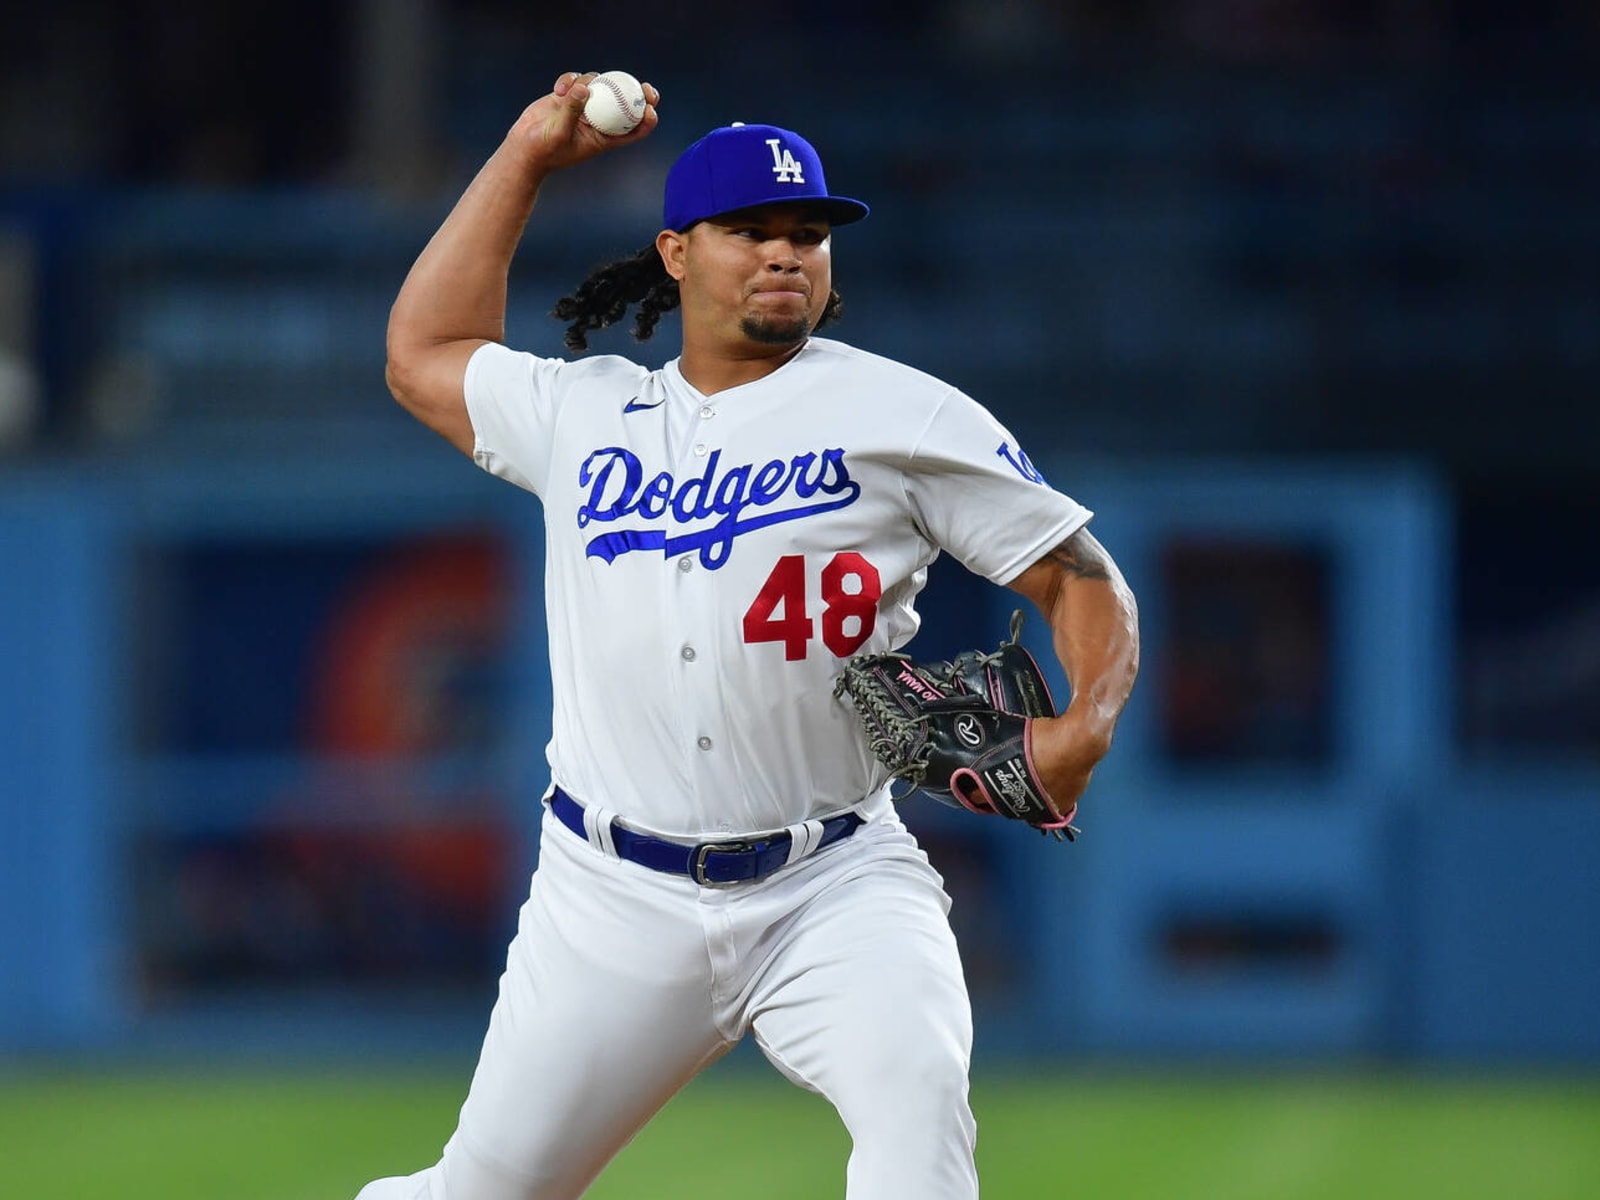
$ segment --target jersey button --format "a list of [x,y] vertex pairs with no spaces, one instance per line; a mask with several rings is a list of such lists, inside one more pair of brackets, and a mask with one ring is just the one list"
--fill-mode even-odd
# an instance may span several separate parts
[[703,457],[707,455],[708,451],[707,445],[703,443],[695,445],[693,453],[697,456]]
[[681,648],[681,658],[685,661],[694,661],[698,655],[692,646],[686,645]]
[[703,751],[707,751],[711,749],[713,744],[711,737],[702,735],[698,738],[697,743],[698,747]]
[[702,406],[698,413],[702,419],[709,419],[715,415],[715,410],[709,406]]
[[692,556],[685,555],[678,560],[677,566],[680,572],[688,572],[692,570],[693,563]]

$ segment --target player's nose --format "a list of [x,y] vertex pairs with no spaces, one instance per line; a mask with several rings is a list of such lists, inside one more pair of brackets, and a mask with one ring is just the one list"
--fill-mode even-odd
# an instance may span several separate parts
[[784,237],[776,237],[768,240],[767,245],[768,268],[774,270],[798,270],[802,261],[791,239]]

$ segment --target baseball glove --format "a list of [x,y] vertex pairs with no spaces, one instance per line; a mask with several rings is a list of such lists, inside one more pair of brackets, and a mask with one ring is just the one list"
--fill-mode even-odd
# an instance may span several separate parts
[[976,812],[1020,820],[1045,833],[1074,841],[1079,831],[1069,823],[1074,811],[1062,814],[1032,767],[1031,722],[1035,717],[1055,715],[1049,689],[1033,657],[1019,642],[1022,613],[1013,615],[1010,640],[992,652],[965,651],[952,661],[922,664],[899,652],[859,655],[847,662],[835,686],[835,696],[848,694],[874,755],[889,768],[892,778],[902,779],[938,799]]

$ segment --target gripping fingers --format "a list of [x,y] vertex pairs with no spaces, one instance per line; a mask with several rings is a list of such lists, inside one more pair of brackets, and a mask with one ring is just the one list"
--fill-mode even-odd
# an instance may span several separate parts
[[[568,71],[557,77],[552,89],[554,95],[567,102],[567,106],[581,112],[590,94],[589,84],[600,74],[595,71]],[[659,118],[655,110],[661,99],[659,90],[647,81],[641,81],[646,103],[646,111],[636,130],[628,136],[635,138],[653,129]]]
[[557,77],[552,89],[553,94],[567,103],[567,106],[581,110],[589,95],[588,83],[596,77],[596,72],[586,72],[568,71]]

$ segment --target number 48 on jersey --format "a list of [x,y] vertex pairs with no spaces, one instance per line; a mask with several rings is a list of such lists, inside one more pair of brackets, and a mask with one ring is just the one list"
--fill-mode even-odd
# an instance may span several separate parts
[[[820,594],[823,606],[820,619],[821,639],[827,650],[839,658],[848,658],[866,642],[875,627],[878,603],[883,593],[878,570],[856,551],[843,551],[834,555],[820,570]],[[787,662],[805,659],[817,625],[807,608],[808,560],[799,554],[781,556],[742,619],[745,642],[782,642]]]

